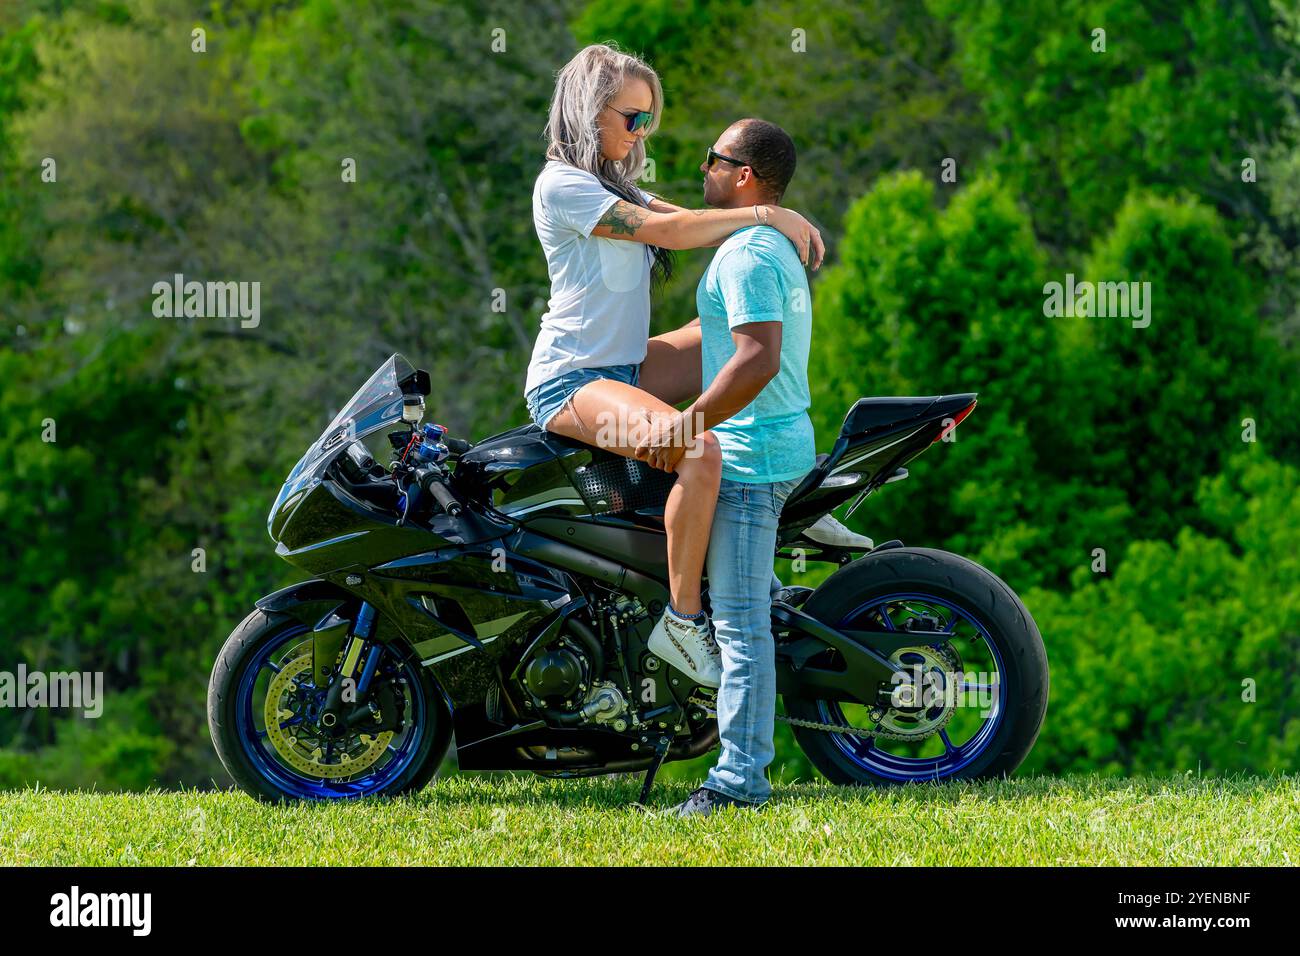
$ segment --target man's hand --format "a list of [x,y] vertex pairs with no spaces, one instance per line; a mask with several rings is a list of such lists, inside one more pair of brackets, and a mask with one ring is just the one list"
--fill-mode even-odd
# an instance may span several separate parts
[[667,472],[673,472],[686,450],[686,441],[690,439],[686,426],[686,420],[680,412],[665,413],[647,410],[648,424],[634,450],[634,457]]

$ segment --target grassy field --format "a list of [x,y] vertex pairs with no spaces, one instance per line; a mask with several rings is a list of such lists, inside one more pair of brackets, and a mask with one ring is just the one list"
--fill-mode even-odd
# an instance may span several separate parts
[[653,791],[651,815],[632,808],[640,782],[629,776],[570,781],[487,774],[446,777],[415,797],[395,801],[324,805],[266,806],[234,791],[115,794],[29,790],[0,793],[0,865],[410,865],[414,864],[775,865],[1300,865],[1300,777],[1103,779],[1042,777],[976,784],[873,790],[804,783],[776,786],[772,802],[758,812],[733,810],[710,818],[675,819],[662,812],[690,791],[686,783],[665,782]]

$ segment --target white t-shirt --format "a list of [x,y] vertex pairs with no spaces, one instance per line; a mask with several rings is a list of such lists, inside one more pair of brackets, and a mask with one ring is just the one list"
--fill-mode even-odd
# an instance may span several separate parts
[[[640,363],[647,354],[650,314],[650,274],[653,255],[649,246],[638,241],[593,237],[590,233],[604,214],[620,197],[606,189],[595,175],[555,160],[548,161],[536,180],[533,193],[533,222],[547,259],[551,294],[528,369],[525,392],[573,369]],[[641,191],[648,203],[651,194]]]

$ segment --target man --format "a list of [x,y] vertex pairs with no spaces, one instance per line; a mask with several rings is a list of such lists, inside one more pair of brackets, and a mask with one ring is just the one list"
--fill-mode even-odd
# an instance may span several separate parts
[[[767,204],[778,205],[793,175],[796,160],[793,142],[781,128],[759,119],[743,119],[719,136],[702,166],[705,203],[718,208],[754,207],[756,224],[735,233],[721,244],[696,291],[700,325],[704,392],[680,417],[693,434],[711,428],[722,449],[722,479],[707,557],[710,602],[723,671],[716,704],[722,754],[703,785],[673,810],[680,816],[709,813],[721,806],[757,807],[771,797],[765,771],[774,756],[773,736],[776,692],[775,655],[770,616],[778,519],[786,497],[815,464],[814,430],[806,409],[810,406],[807,365],[811,326],[810,296],[806,276],[793,245],[774,228],[762,224]],[[662,446],[652,432],[637,455],[653,459]]]

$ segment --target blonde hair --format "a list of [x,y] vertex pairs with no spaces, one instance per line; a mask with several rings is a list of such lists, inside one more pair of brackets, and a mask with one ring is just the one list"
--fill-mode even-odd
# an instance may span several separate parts
[[624,160],[615,161],[604,158],[601,152],[598,119],[600,112],[610,105],[629,78],[640,78],[650,86],[654,118],[646,129],[646,138],[659,127],[663,105],[662,87],[657,73],[642,60],[606,44],[592,44],[581,50],[558,72],[547,125],[548,146],[546,157],[592,173],[612,192],[639,206],[645,205],[635,181],[643,170],[645,159],[644,138],[638,138]]

